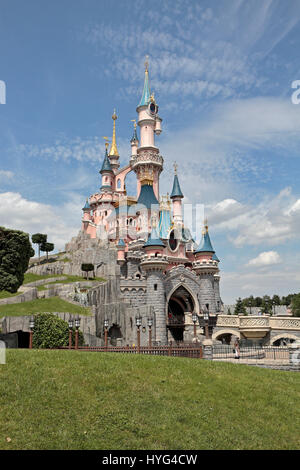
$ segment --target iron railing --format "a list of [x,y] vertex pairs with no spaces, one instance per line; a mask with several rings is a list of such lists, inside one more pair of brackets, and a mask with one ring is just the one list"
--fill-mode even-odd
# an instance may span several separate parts
[[[140,354],[149,355],[164,356],[181,357],[198,358],[202,358],[203,354],[202,346],[198,344],[188,343],[190,344],[173,344],[171,341],[168,345],[162,346],[151,346],[153,347],[146,346],[136,347],[128,346],[114,347],[110,346],[106,347],[104,346],[100,347],[82,346],[78,347],[78,351],[87,352],[110,352],[128,354]],[[63,347],[62,349],[70,349],[67,347]]]
[[[285,347],[259,346],[261,345],[244,346],[240,345],[239,352],[239,359],[261,359],[273,361],[289,361],[289,349]],[[213,358],[217,360],[218,359],[233,359],[237,357],[236,352],[234,346],[224,345],[213,345]]]

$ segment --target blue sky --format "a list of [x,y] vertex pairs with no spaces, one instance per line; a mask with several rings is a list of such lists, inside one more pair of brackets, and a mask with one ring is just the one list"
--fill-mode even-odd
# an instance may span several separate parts
[[[117,110],[117,139],[122,163],[126,164],[130,155],[131,122],[142,91],[145,55],[150,57],[150,80],[163,120],[163,133],[156,141],[165,160],[165,170],[161,177],[161,191],[171,191],[173,162],[177,160],[179,177],[186,203],[204,203],[212,241],[221,263],[223,300],[228,303],[240,296],[298,292],[300,277],[299,267],[300,199],[299,180],[300,106],[292,103],[292,82],[300,78],[300,67],[298,47],[300,35],[300,3],[296,0],[143,1],[93,1],[0,1],[0,80],[5,81],[7,89],[6,105],[0,105],[0,224],[31,232],[46,232],[59,249],[79,231],[82,207],[87,196],[98,190],[100,184],[99,171],[103,156],[103,136],[112,134],[112,111]],[[130,178],[128,186],[135,192],[134,178]]]

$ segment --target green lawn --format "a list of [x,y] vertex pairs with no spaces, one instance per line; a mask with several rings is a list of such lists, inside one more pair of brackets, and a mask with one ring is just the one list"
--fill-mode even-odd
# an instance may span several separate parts
[[0,299],[2,299],[12,297],[19,295],[21,295],[21,292],[11,293],[7,291],[0,291]]
[[[50,278],[52,278],[64,276],[64,280],[59,281],[55,281],[50,284],[65,283],[81,282],[86,280],[86,278],[81,276],[65,275],[66,274],[58,275],[39,275],[31,273],[26,273],[24,276],[24,280],[23,285],[34,282],[40,280],[46,280]],[[94,278],[89,278],[89,280],[94,281],[105,281],[105,279],[100,277],[96,277]]]
[[300,377],[298,373],[275,371],[240,365],[192,359],[125,355],[109,353],[89,353],[74,351],[7,350],[7,365],[0,365],[0,408],[1,412],[0,449],[199,449],[300,449],[300,425],[299,421]]
[[29,315],[37,313],[46,312],[68,312],[73,314],[86,315],[90,315],[91,313],[90,309],[79,306],[68,302],[58,297],[49,297],[51,298],[40,299],[14,304],[4,305],[0,305],[0,317],[9,316]]

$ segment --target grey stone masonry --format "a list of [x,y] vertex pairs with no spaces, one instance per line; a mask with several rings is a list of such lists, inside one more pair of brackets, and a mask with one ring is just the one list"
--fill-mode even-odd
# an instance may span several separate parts
[[207,303],[208,305],[209,303],[209,311],[212,313],[216,313],[215,291],[214,286],[214,275],[210,273],[202,273],[199,275],[200,287],[200,298],[201,308],[204,309]]
[[165,288],[164,287],[164,275],[160,269],[151,269],[147,271],[147,305],[153,307],[155,314],[156,323],[155,334],[155,342],[162,344],[167,344],[166,312]]

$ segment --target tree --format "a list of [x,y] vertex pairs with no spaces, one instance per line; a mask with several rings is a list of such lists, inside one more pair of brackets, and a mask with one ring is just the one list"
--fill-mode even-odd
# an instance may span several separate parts
[[291,308],[293,316],[300,317],[300,294],[294,294],[291,301]]
[[234,309],[234,314],[244,314],[246,313],[246,309],[241,298],[237,298],[239,299],[236,302],[235,311]]
[[46,242],[40,245],[42,246],[40,247],[41,251],[46,252],[47,254],[47,262],[48,260],[48,252],[50,252],[54,250],[54,244],[52,243]]
[[83,263],[81,266],[81,270],[85,272],[86,272],[86,279],[88,279],[88,274],[90,271],[94,271],[94,265],[90,263]]
[[33,243],[38,245],[38,251],[39,255],[38,256],[40,261],[40,255],[41,245],[47,242],[47,236],[46,234],[36,233],[37,234],[33,234],[31,238]]
[[35,254],[30,242],[29,235],[21,231],[0,227],[0,291],[5,290],[12,293],[16,292],[24,280],[24,274],[28,268],[30,258]]
[[[68,346],[69,342],[69,328],[68,323],[59,317],[52,313],[41,313],[34,316],[35,320],[34,328],[33,333],[33,348],[56,348],[64,346]],[[84,341],[83,334],[79,329],[79,345],[83,345]],[[72,343],[74,347],[75,341],[75,328],[73,328]]]

